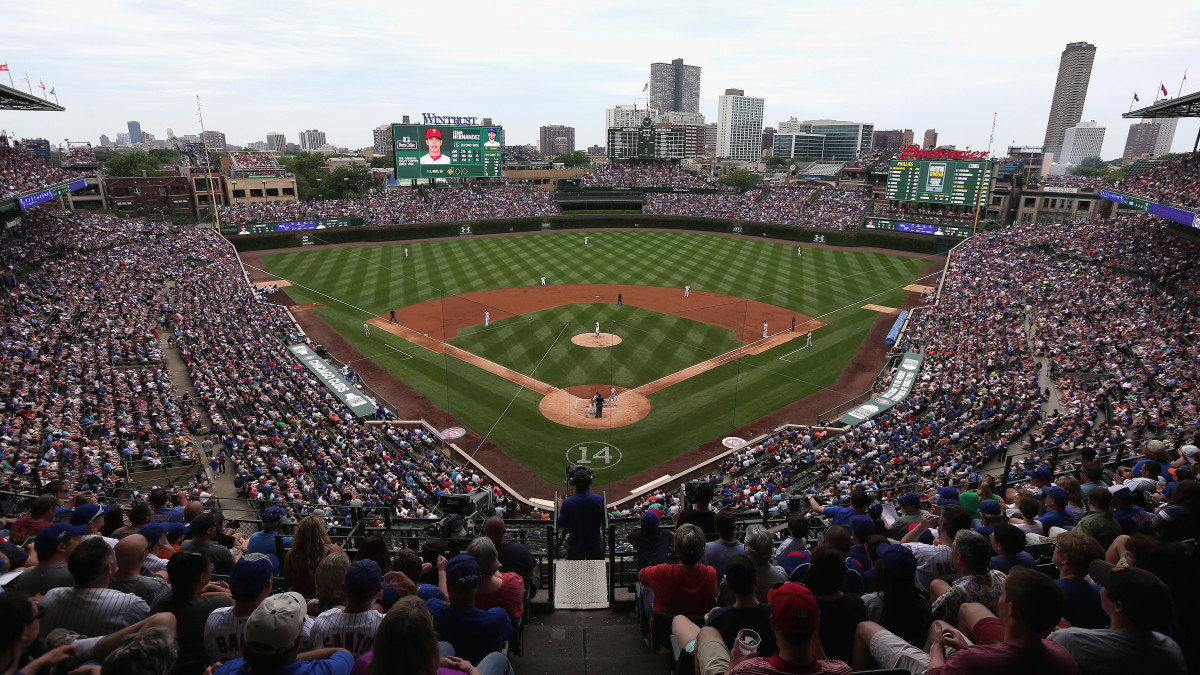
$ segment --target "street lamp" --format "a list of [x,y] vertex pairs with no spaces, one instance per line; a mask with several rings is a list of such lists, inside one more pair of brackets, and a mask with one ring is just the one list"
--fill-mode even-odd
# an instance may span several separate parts
[[236,194],[237,188],[237,180],[232,181],[233,193],[235,207],[238,203],[238,198]]
[[296,181],[293,177],[291,180],[293,191],[293,197],[294,201],[298,201],[298,195],[296,189]]
[[266,179],[261,181],[263,188],[263,192],[264,204],[268,203],[267,202],[267,191],[266,193],[267,187],[267,183]]
[[348,189],[348,177],[343,177],[344,185],[343,194],[343,198],[345,198],[346,192]]
[[323,179],[322,178],[318,178],[316,179],[318,184],[317,188],[317,197],[323,199],[323,194],[321,191],[321,183]]

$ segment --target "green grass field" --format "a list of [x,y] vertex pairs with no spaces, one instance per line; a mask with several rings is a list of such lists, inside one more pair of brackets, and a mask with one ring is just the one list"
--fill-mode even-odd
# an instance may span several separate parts
[[[275,275],[296,284],[286,290],[297,303],[324,302],[318,313],[362,352],[551,482],[560,483],[568,449],[582,442],[606,443],[619,450],[607,466],[594,465],[598,484],[615,480],[649,467],[834,383],[879,314],[860,307],[868,303],[898,307],[928,259],[806,247],[800,258],[795,245],[697,233],[610,231],[590,232],[586,248],[581,232],[551,232],[517,236],[297,251],[266,256],[264,262]],[[627,427],[602,431],[573,429],[547,421],[537,409],[541,396],[454,358],[436,354],[378,330],[365,339],[360,328],[365,318],[415,303],[481,290],[536,285],[542,273],[552,283],[607,283],[683,287],[758,300],[812,316],[827,324],[815,333],[813,346],[779,359],[803,344],[798,340],[717,368],[651,395],[652,412],[645,420]],[[627,349],[594,349],[574,357],[569,336],[590,330],[592,321],[617,311],[612,305],[581,304],[493,322],[491,330],[464,329],[452,343],[556,386],[608,383],[632,387],[737,346],[731,331],[638,309],[645,318],[604,327],[630,341]],[[847,399],[862,392],[841,392]],[[586,328],[571,327],[577,318]]]
[[[572,385],[600,383],[634,388],[736,348],[742,344],[729,329],[634,307],[618,307],[611,303],[579,303],[492,322],[490,328],[479,326],[461,331],[450,343],[559,388]],[[572,344],[572,335],[591,332],[596,320],[602,321],[602,331],[619,335],[623,341],[611,348],[599,349]],[[535,373],[529,364],[538,364]]]

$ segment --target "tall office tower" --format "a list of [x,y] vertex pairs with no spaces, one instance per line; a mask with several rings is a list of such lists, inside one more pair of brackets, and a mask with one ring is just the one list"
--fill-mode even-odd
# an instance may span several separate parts
[[1068,43],[1062,53],[1043,145],[1046,153],[1054,153],[1056,162],[1062,150],[1065,129],[1075,126],[1081,119],[1096,50],[1095,46],[1085,42]]
[[108,146],[110,143],[110,138],[104,134],[100,134],[100,147]]
[[392,128],[390,124],[383,124],[373,130],[373,146],[372,148],[373,156],[391,156],[394,152],[392,146],[393,139],[392,132]]
[[656,111],[667,112],[673,111],[699,113],[699,100],[701,67],[684,65],[683,59],[676,59],[669,63],[651,63],[650,93],[649,106]]
[[202,138],[209,151],[224,152],[226,147],[227,142],[226,135],[222,132],[213,130],[203,131]]
[[140,143],[142,138],[142,132],[140,124],[138,121],[129,121],[127,124],[128,131],[131,145],[135,145]]
[[[638,108],[636,104],[621,104],[605,110],[605,130],[613,128],[637,128],[648,114],[653,120],[658,118],[657,110]],[[701,115],[701,123],[703,118]]]
[[761,145],[762,141],[764,98],[746,97],[743,90],[735,89],[726,89],[725,94],[719,97],[717,131],[717,141],[716,156],[720,158],[728,158],[741,161],[758,161],[762,155]]
[[561,154],[575,152],[575,131],[574,127],[559,125],[547,125],[540,127],[539,141],[539,149],[544,155],[551,157]]
[[1159,125],[1152,122],[1132,123],[1129,128],[1126,142],[1122,158],[1122,165],[1128,165],[1133,159],[1145,156],[1153,156],[1158,137],[1161,129]]
[[1155,118],[1148,121],[1159,126],[1158,136],[1153,151],[1154,156],[1170,153],[1176,128],[1178,122],[1178,118]]
[[301,150],[313,151],[327,144],[325,133],[314,129],[312,130],[306,130],[300,133],[299,145]]
[[1061,156],[1055,155],[1055,163],[1070,164],[1079,164],[1086,158],[1100,156],[1106,128],[1093,121],[1079,123],[1065,130],[1061,147]]
[[933,149],[937,147],[937,141],[938,135],[936,129],[929,129],[925,131],[923,140],[922,149]]
[[268,132],[266,135],[266,141],[268,150],[282,153],[285,151],[287,143],[285,135],[277,132]]

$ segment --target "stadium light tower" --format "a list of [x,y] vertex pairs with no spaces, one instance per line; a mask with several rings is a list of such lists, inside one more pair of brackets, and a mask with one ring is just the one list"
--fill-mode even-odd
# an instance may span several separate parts
[[268,203],[267,202],[267,183],[266,179],[261,181],[263,188],[263,192],[264,204]]

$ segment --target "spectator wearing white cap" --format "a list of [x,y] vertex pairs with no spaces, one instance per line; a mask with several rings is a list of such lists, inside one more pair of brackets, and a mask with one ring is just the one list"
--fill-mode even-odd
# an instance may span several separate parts
[[354,659],[347,650],[339,648],[326,648],[300,653],[303,626],[306,615],[306,603],[299,593],[289,592],[267,597],[252,613],[246,623],[242,648],[243,656],[228,662],[213,671],[213,675],[241,675],[252,672],[256,675],[268,675],[285,672],[289,675],[349,675],[354,664]]

